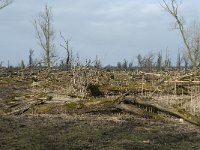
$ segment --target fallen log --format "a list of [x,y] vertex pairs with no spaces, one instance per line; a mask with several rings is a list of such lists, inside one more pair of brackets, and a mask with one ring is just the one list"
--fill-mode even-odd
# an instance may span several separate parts
[[30,103],[25,104],[24,106],[20,108],[5,114],[6,115],[20,115],[24,113],[30,109],[31,108],[37,105],[45,104],[44,103],[44,101],[42,100],[37,100],[35,101],[35,100]]
[[138,96],[131,96],[127,97],[126,97],[122,100],[119,103],[116,107],[124,111],[135,113],[141,114],[142,112],[137,110],[132,106],[137,106],[139,108],[143,108],[144,110],[151,111],[156,113],[161,112],[169,115],[172,116],[179,118],[181,118],[187,122],[188,122],[197,126],[200,126],[200,123],[191,119],[175,110],[176,109],[170,108],[163,108],[163,107],[146,100],[145,99]]
[[136,115],[143,116],[144,112],[143,110],[133,105],[128,105],[124,103],[120,103],[120,104],[116,106],[116,108],[123,111],[130,112]]
[[200,84],[200,81],[182,81],[178,80],[174,80],[172,81],[164,81],[164,83],[180,83],[193,84]]

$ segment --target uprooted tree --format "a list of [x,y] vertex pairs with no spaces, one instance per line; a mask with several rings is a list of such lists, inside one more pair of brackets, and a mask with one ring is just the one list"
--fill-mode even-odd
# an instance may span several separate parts
[[197,68],[195,67],[199,66],[200,52],[200,24],[196,22],[195,22],[188,27],[186,29],[183,17],[182,18],[179,14],[179,7],[181,3],[177,0],[169,0],[169,2],[168,2],[165,0],[163,0],[163,2],[161,5],[164,9],[167,12],[174,18],[176,22],[175,23],[174,29],[178,29],[180,32],[185,48],[186,49],[185,54],[189,61],[192,67],[193,68]]

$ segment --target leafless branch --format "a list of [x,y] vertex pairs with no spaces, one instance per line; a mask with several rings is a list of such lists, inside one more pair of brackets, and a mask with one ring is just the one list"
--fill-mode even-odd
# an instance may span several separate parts
[[61,48],[62,47],[67,51],[67,55],[66,64],[69,65],[70,63],[70,55],[71,57],[69,46],[69,42],[71,39],[70,40],[66,40],[64,36],[63,36],[61,32],[60,31],[60,35],[65,44],[66,45],[60,44]]
[[2,9],[12,3],[14,0],[0,0],[0,9]]
[[[190,46],[193,45],[194,45],[194,40],[192,44],[191,39],[187,34],[186,31],[184,24],[184,20],[183,17],[182,17],[178,14],[179,8],[180,4],[181,6],[181,0],[179,4],[178,1],[179,0],[169,0],[169,2],[166,2],[166,0],[161,0],[164,2],[161,5],[162,8],[167,12],[174,18],[176,22],[175,23],[174,29],[178,29],[180,31],[181,35],[182,38],[187,51],[188,56],[192,66],[197,68],[200,54],[200,50],[199,43],[196,37],[196,41],[195,46]],[[195,32],[197,31],[192,31]]]

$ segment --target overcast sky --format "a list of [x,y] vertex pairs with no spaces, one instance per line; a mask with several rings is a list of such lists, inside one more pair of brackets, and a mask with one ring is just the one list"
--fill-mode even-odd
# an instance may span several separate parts
[[[176,52],[179,49],[183,47],[179,33],[170,29],[174,19],[160,7],[161,0],[16,0],[11,5],[1,10],[0,11],[0,61],[4,61],[4,65],[7,65],[7,61],[9,60],[11,64],[15,65],[23,59],[27,64],[29,49],[34,49],[34,58],[41,58],[42,49],[37,45],[37,41],[35,37],[35,31],[31,21],[38,13],[44,10],[45,4],[47,4],[52,7],[54,22],[54,26],[57,33],[62,32],[65,37],[71,39],[71,47],[75,54],[78,53],[82,59],[90,58],[95,60],[96,54],[101,59],[104,65],[111,64],[115,64],[125,58],[129,61],[133,60],[139,54],[145,55],[151,52],[156,53],[161,50],[164,52],[168,48],[170,55],[175,58]],[[191,0],[189,1],[183,0],[180,11],[181,14],[185,17],[186,23],[189,23],[195,19],[198,20],[200,16],[200,1],[196,0]],[[59,45],[61,40],[58,33],[56,39],[56,45],[57,54],[62,58],[65,52]]]

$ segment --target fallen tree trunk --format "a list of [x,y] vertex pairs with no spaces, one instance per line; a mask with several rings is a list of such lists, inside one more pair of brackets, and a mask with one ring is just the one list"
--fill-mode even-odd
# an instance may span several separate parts
[[27,111],[31,108],[37,105],[43,104],[44,102],[44,100],[35,100],[31,102],[26,104],[22,104],[23,106],[10,112],[5,114],[6,115],[20,115]]
[[182,81],[178,80],[174,80],[172,81],[164,81],[164,83],[179,83],[192,84],[200,84],[200,81]]
[[116,107],[124,111],[135,113],[141,114],[142,112],[137,110],[132,106],[138,106],[136,107],[141,108],[145,110],[157,113],[160,112],[179,118],[181,118],[186,121],[197,126],[200,126],[200,123],[191,119],[175,110],[176,109],[168,108],[164,108],[156,104],[151,103],[148,101],[140,97],[136,96],[131,96],[133,97],[126,97],[120,101],[118,105]]

